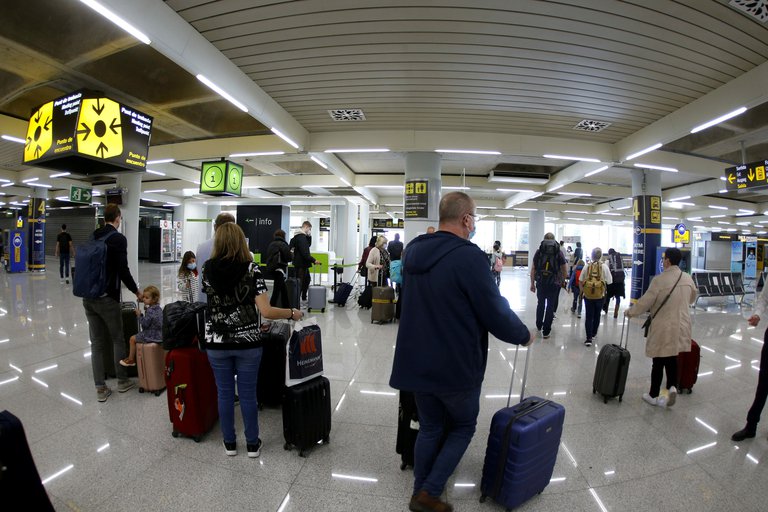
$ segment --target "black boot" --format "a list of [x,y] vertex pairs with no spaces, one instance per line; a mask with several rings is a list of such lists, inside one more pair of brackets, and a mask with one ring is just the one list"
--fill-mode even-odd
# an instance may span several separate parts
[[750,438],[754,438],[756,434],[756,427],[751,427],[748,425],[743,429],[736,432],[732,435],[731,439],[738,442]]

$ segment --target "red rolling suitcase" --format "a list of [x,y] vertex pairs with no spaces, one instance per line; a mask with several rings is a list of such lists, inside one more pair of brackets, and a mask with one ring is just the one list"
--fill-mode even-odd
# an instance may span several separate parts
[[196,347],[172,349],[167,355],[165,361],[165,376],[169,414],[173,427],[172,436],[177,437],[181,435],[193,438],[197,443],[214,425],[218,417],[217,388],[207,355]]
[[[514,406],[504,408],[496,412],[492,421],[482,474],[481,487],[481,503],[489,496],[509,510],[523,503],[545,489],[552,476],[559,448],[564,423],[565,409],[560,404],[541,398],[532,396],[524,399],[530,347],[526,359],[520,402]],[[510,385],[510,400],[514,379],[514,368],[517,363],[518,345],[513,366],[512,381]]]
[[691,348],[690,352],[681,352],[678,356],[678,387],[681,394],[685,391],[692,394],[692,388],[696,382],[699,370],[700,356],[700,348],[698,344],[695,340],[691,340]]

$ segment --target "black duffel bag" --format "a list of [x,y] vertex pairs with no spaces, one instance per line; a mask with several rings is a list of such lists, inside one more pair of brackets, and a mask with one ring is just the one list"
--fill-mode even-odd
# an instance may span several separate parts
[[166,305],[163,309],[163,321],[162,332],[163,338],[162,347],[167,350],[192,346],[197,342],[199,337],[204,335],[205,312],[207,305],[204,301],[192,303],[184,301],[177,301]]

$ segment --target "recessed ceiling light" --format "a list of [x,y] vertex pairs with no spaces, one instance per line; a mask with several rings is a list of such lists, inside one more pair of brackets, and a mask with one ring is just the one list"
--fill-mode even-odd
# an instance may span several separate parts
[[700,125],[692,129],[689,133],[696,133],[709,127],[713,126],[731,118],[735,117],[743,113],[747,110],[746,107],[740,107],[740,108]]
[[599,163],[600,161],[599,159],[587,157],[572,156],[549,154],[545,154],[541,156],[545,157],[543,158],[553,159],[570,160],[590,162]]
[[661,166],[649,164],[639,163],[635,163],[634,166],[639,168],[643,168],[656,170],[668,172],[672,172],[677,173],[678,169],[670,167]]

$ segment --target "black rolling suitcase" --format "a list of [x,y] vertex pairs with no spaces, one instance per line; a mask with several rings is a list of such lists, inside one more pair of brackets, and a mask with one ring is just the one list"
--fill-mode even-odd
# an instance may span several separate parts
[[617,344],[611,344],[603,346],[598,356],[593,381],[593,393],[599,393],[603,398],[605,404],[609,399],[618,396],[620,401],[622,401],[631,357],[629,352],[626,347],[628,344],[629,328],[626,328],[627,333],[626,344],[622,346],[624,342],[624,334],[626,322],[626,315],[622,324],[622,330],[618,346]]
[[8,507],[14,508],[13,503],[17,503],[18,510],[44,511],[54,511],[35,465],[24,431],[21,421],[7,410],[0,413],[0,495]]
[[418,420],[418,413],[414,393],[406,391],[400,391],[399,396],[398,419],[398,426],[396,442],[396,453],[401,454],[401,470],[405,470],[409,466],[414,467],[414,457],[415,445],[419,427]]
[[286,280],[286,287],[288,292],[289,308],[300,309],[300,285],[299,280],[295,277],[288,277]]
[[[139,331],[139,318],[136,316],[135,311],[138,307],[135,302],[121,302],[121,311],[123,334],[126,348],[125,351],[125,357],[128,356],[130,345],[129,343],[130,337],[136,335]],[[126,367],[127,373],[129,377],[138,377],[138,371],[137,366],[132,366],[130,367]]]
[[263,325],[261,337],[263,349],[261,363],[259,369],[257,384],[257,400],[260,407],[278,407],[282,404],[285,387],[285,376],[286,344],[291,335],[291,327],[289,323],[283,322],[274,322]]
[[333,299],[331,302],[340,307],[344,307],[353,289],[353,285],[349,283],[342,282],[338,284],[334,293]]
[[319,442],[328,443],[331,427],[331,407],[330,384],[329,380],[323,376],[319,376],[303,383],[286,388],[283,405],[283,426],[285,442],[284,449],[289,450],[293,447],[297,448],[301,457],[305,457],[305,450],[314,446]]

